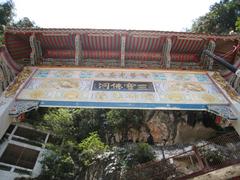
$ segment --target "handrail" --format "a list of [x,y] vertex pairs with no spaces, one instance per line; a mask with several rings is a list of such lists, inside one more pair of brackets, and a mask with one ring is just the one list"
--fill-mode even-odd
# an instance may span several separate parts
[[[240,163],[240,159],[236,159],[226,160],[216,165],[209,165],[203,154],[200,153],[200,151],[207,147],[214,145],[230,143],[233,141],[236,142],[240,142],[240,138],[236,132],[232,132],[234,133],[229,133],[225,134],[212,138],[208,139],[208,142],[204,143],[203,145],[197,146],[197,145],[192,148],[193,149],[178,154],[167,158],[163,160],[155,161],[148,162],[136,167],[132,169],[127,172],[127,176],[130,180],[132,178],[134,179],[140,173],[149,168],[153,169],[159,167],[162,163],[171,162],[171,159],[188,158],[196,158],[197,160],[197,170],[189,174],[185,174],[175,178],[179,179],[177,178],[183,179],[189,177],[194,177],[225,167],[235,164]],[[151,176],[147,178],[149,179],[156,178],[161,175],[163,174],[162,168],[161,170],[162,171],[155,174],[151,174]],[[167,173],[171,173],[171,169],[169,170],[165,170],[163,171]],[[239,156],[240,157],[240,153]]]

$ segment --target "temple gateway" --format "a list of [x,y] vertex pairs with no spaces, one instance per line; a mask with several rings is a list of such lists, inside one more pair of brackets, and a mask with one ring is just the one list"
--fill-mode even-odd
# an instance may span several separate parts
[[[5,46],[0,48],[0,138],[4,135],[12,122],[19,122],[26,112],[43,107],[92,108],[144,109],[153,110],[206,111],[226,120],[240,134],[240,72],[239,35],[216,35],[179,32],[124,30],[87,29],[44,29],[40,28],[32,29],[25,28],[21,29],[9,27],[5,31]],[[26,171],[38,174],[38,171],[32,171],[37,166],[33,164],[20,168],[11,164],[10,169]],[[0,155],[6,153],[6,148],[13,149],[16,144],[7,145]],[[0,166],[7,166],[6,162],[0,157]],[[18,126],[15,126],[9,137],[13,137]],[[38,147],[34,149],[40,153],[42,149]],[[48,135],[43,140],[47,142]],[[30,155],[34,153],[29,150]],[[35,159],[39,153],[35,154]]]

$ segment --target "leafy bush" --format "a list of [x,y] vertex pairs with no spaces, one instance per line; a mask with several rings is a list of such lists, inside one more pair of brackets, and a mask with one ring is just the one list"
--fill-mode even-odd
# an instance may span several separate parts
[[127,135],[130,128],[138,129],[143,125],[144,121],[144,111],[140,110],[130,110],[119,109],[115,109],[108,111],[106,114],[106,123],[112,132],[121,132],[122,134],[123,141],[127,141],[128,140],[128,136]]
[[236,23],[235,22],[236,28],[236,29],[239,33],[240,31],[240,17],[238,17]]
[[0,31],[0,48],[3,44],[3,33],[2,35]]
[[92,132],[89,137],[86,138],[78,145],[80,150],[82,151],[81,156],[83,163],[86,166],[90,165],[94,157],[98,154],[102,153],[107,150],[108,146],[104,144],[101,140],[99,136],[96,132]]
[[216,147],[212,148],[213,149],[209,148],[204,148],[200,149],[200,152],[210,166],[213,166],[221,164],[223,161],[227,160],[227,154],[226,154],[220,149]]
[[134,154],[130,151],[130,147],[126,146],[127,147],[113,147],[112,149],[114,153],[114,155],[115,153],[118,159],[117,162],[120,168],[118,169],[127,169],[134,166],[135,164],[136,166],[136,163],[134,159]]
[[74,162],[72,158],[69,153],[66,153],[62,154],[58,151],[52,151],[49,153],[45,154],[44,160],[42,162],[43,166],[42,168],[42,172],[38,179],[70,179],[68,180],[74,179]]
[[133,149],[133,153],[137,162],[141,164],[142,163],[143,163],[153,160],[155,156],[153,151],[151,147],[151,146],[146,143],[138,143],[135,149]]
[[146,143],[140,143],[136,144],[131,144],[124,146],[126,147],[119,148],[115,148],[113,149],[115,153],[119,157],[118,161],[121,165],[123,169],[126,169],[131,168],[139,164],[144,163],[145,163],[154,159],[155,157],[154,151],[153,150],[150,145],[149,145]]
[[118,109],[114,109],[109,111],[108,111],[106,116],[107,123],[114,128],[118,129],[120,130],[129,126],[130,125],[133,127],[137,128],[140,127],[144,119],[144,111],[140,110],[130,110]]
[[79,141],[80,141],[88,136],[90,132],[98,131],[98,134],[101,135],[104,133],[104,129],[102,129],[104,120],[105,120],[105,110],[101,109],[77,109],[73,111],[73,118],[75,130],[74,133],[75,131],[74,137]]
[[206,153],[204,154],[207,161],[210,166],[218,165],[222,163],[225,159],[225,156],[223,154],[222,155],[220,151],[216,150],[209,150],[204,152]]
[[[30,112],[32,113],[28,113],[28,122],[29,122],[34,125],[34,126],[39,127],[44,130],[48,130],[52,132],[52,133],[65,139],[70,139],[79,142],[83,139],[87,137],[89,133],[96,131],[101,132],[103,132],[102,128],[105,117],[105,112],[104,110],[92,109],[75,109],[55,108],[49,108],[47,111],[43,109],[43,115],[33,111]],[[33,121],[32,119],[37,119]]]
[[50,109],[47,114],[44,115],[43,119],[44,121],[41,128],[51,130],[53,133],[60,137],[64,138],[71,137],[71,132],[72,132],[74,128],[73,123],[73,119],[71,111],[69,109],[60,108],[56,109]]

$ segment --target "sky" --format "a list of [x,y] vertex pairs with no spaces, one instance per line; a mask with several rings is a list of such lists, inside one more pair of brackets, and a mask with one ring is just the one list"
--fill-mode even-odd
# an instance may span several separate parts
[[28,17],[36,23],[39,27],[48,28],[89,28],[112,29],[160,30],[165,31],[184,31],[192,26],[193,20],[208,12],[210,6],[220,0],[12,0],[15,4],[15,9],[16,19],[24,17]]

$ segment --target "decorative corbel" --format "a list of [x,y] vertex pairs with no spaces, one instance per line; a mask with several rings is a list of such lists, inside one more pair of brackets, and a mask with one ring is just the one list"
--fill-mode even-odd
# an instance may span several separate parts
[[170,53],[172,45],[172,41],[171,38],[168,37],[168,39],[167,37],[163,46],[162,53],[163,63],[166,68],[170,68],[171,66],[171,55]]
[[210,112],[219,116],[220,116],[225,119],[232,120],[236,120],[238,119],[237,116],[234,111],[230,106],[226,105],[208,105],[208,112]]
[[121,67],[125,67],[125,50],[126,40],[126,36],[122,36],[121,39]]
[[[213,58],[210,57],[205,54],[204,51],[203,51],[201,55],[201,63],[203,67],[208,67],[208,70],[212,70],[214,61]],[[216,45],[215,41],[211,40],[210,40],[206,48],[204,49],[207,50],[213,53],[215,49]]]
[[82,59],[82,46],[80,36],[80,34],[77,34],[75,37],[75,65],[79,65]]
[[38,109],[39,105],[39,101],[26,101],[23,100],[19,101],[15,101],[11,106],[9,110],[9,115],[12,117],[17,117],[23,113],[28,112],[34,109]]
[[30,44],[32,50],[30,56],[31,61],[31,65],[37,65],[38,62],[41,58],[42,60],[42,50],[40,44],[40,42],[36,40],[36,38],[35,34],[33,34],[31,35],[29,40]]
[[31,61],[31,65],[36,65],[37,59],[36,53],[35,42],[36,41],[35,38],[35,34],[33,34],[30,36],[30,40],[28,41],[30,41],[30,45],[32,50],[30,56]]

